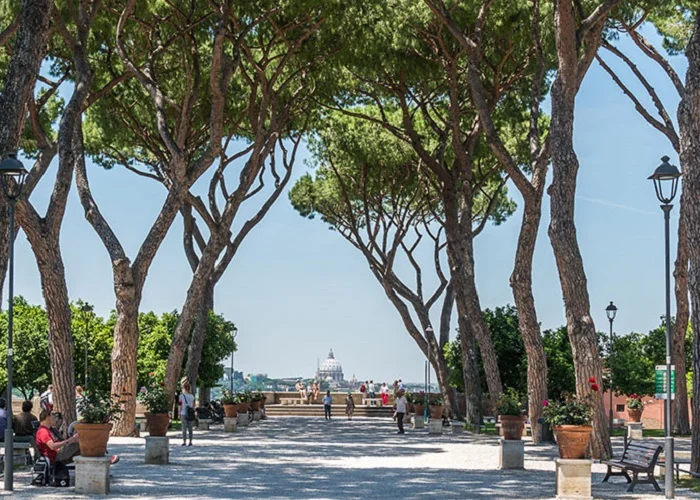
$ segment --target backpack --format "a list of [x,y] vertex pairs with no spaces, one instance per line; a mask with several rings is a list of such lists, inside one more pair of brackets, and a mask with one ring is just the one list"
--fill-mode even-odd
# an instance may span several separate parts
[[70,487],[70,475],[68,467],[64,464],[60,462],[55,462],[51,476],[49,482],[49,486],[56,487]]
[[51,412],[53,407],[49,400],[49,393],[47,392],[40,396],[40,407],[48,412]]
[[189,421],[194,421],[195,419],[195,411],[193,407],[189,406],[187,406],[186,411],[186,419]]

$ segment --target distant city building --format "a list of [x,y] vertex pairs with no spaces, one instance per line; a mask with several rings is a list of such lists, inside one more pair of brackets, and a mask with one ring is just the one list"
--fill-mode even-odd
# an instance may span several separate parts
[[328,382],[331,385],[340,385],[344,383],[344,376],[342,367],[339,361],[335,359],[332,349],[331,349],[326,360],[318,368],[316,374],[316,379]]
[[267,380],[269,376],[265,373],[260,373],[256,374],[249,374],[247,379],[251,382],[262,382]]

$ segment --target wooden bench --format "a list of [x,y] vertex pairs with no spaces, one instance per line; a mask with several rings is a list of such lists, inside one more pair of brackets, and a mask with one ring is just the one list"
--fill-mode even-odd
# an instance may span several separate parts
[[363,398],[362,401],[362,405],[371,406],[375,406],[382,407],[382,399],[380,398]]
[[296,398],[280,398],[280,404],[283,405],[294,405],[298,404],[301,405],[305,404],[305,399],[300,397]]
[[[602,482],[607,482],[611,476],[624,476],[630,485],[626,491],[632,493],[636,484],[652,484],[657,492],[662,491],[654,476],[654,470],[663,447],[656,444],[636,441],[629,441],[623,452],[621,459],[617,460],[604,460],[600,462],[608,466],[607,473]],[[638,474],[643,473],[647,474],[645,479],[639,479]],[[634,479],[630,479],[628,472],[632,472]],[[620,469],[620,472],[613,472],[613,468]]]

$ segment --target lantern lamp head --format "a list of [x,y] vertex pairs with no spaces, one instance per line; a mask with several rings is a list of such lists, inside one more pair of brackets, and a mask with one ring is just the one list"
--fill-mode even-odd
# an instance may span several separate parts
[[657,197],[661,203],[667,205],[671,203],[677,194],[678,183],[682,174],[677,167],[669,163],[669,156],[663,156],[661,165],[657,167],[653,174],[648,177],[649,180],[653,180]]
[[612,301],[611,301],[609,305],[606,308],[606,314],[609,320],[611,321],[615,319],[618,308],[614,305]]

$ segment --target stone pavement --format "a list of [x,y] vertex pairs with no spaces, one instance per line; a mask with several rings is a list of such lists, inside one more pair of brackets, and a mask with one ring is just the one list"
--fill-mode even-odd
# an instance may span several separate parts
[[[427,498],[446,499],[552,498],[554,494],[554,461],[557,449],[552,445],[535,446],[526,442],[525,471],[498,471],[498,438],[461,435],[428,436],[426,429],[399,436],[391,420],[357,419],[350,422],[340,417],[331,421],[300,417],[277,417],[247,427],[234,434],[224,434],[220,425],[209,431],[195,432],[195,446],[181,447],[181,438],[175,433],[171,433],[171,464],[166,466],[144,465],[144,440],[136,438],[111,438],[109,452],[121,454],[121,462],[112,468],[112,489],[109,498],[215,499],[219,498],[304,499],[310,498],[395,499]],[[600,484],[605,468],[594,464],[593,492],[594,498],[661,499],[664,493],[655,493],[649,485],[639,485],[634,495],[625,494],[626,486],[618,477],[607,484]],[[29,471],[16,472],[14,498],[58,499],[85,498],[75,494],[74,488],[40,488],[29,486]],[[677,490],[677,498],[700,498],[687,490]],[[687,449],[690,443],[686,440],[677,447]]]

